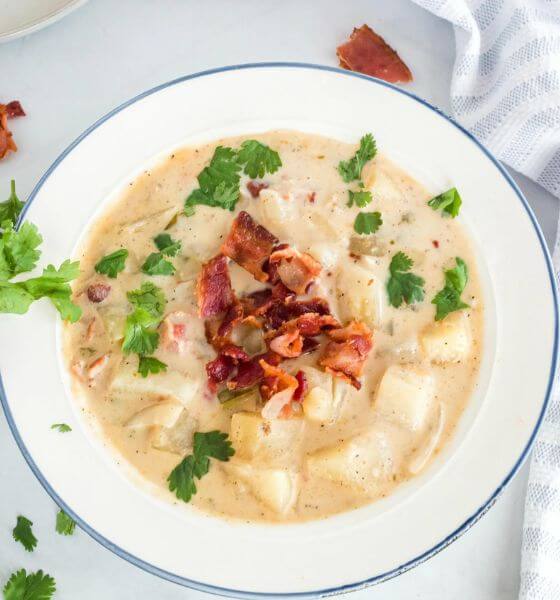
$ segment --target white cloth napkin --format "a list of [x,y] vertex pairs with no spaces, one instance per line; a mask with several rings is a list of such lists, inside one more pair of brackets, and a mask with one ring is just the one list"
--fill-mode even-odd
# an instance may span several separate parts
[[[456,57],[451,87],[452,115],[466,127],[503,162],[537,182],[560,198],[560,0],[413,0],[419,5],[453,24],[456,42]],[[560,600],[560,385],[557,386],[533,452],[526,501],[522,549],[520,600]],[[554,255],[557,276],[560,275],[560,243],[557,239]]]

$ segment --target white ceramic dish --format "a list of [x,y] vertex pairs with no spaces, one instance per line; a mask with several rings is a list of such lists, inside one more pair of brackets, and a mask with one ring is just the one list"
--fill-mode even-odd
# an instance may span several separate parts
[[[275,526],[224,522],[186,508],[167,505],[133,485],[113,463],[109,454],[84,424],[65,388],[58,356],[56,316],[47,304],[37,303],[26,317],[1,316],[0,339],[11,341],[0,346],[3,408],[20,449],[44,487],[95,539],[131,562],[165,578],[206,591],[246,597],[256,594],[317,595],[353,589],[395,576],[441,550],[477,520],[488,509],[525,459],[547,404],[557,359],[558,324],[557,297],[550,261],[541,232],[525,200],[501,166],[466,132],[421,100],[383,82],[332,68],[298,64],[264,64],[231,67],[189,76],[148,91],[107,115],[78,138],[57,160],[37,185],[26,207],[25,217],[38,225],[45,239],[42,262],[58,263],[71,254],[92,216],[141,170],[178,145],[227,135],[279,128],[295,128],[355,141],[366,131],[373,131],[381,149],[435,191],[456,184],[465,200],[461,217],[476,243],[486,299],[485,350],[479,384],[452,442],[423,475],[409,482],[389,498],[353,512],[301,525]],[[63,436],[49,429],[53,422],[70,422],[74,432]]]
[[59,20],[86,2],[86,0],[0,0],[0,43],[10,41],[43,28]]

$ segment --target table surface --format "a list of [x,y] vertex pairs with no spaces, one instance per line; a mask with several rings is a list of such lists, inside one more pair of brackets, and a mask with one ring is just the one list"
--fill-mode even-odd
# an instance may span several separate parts
[[[120,103],[150,87],[188,73],[228,64],[280,60],[336,65],[335,48],[356,27],[366,22],[398,49],[416,77],[407,88],[448,112],[449,108],[449,87],[454,56],[454,35],[450,26],[406,0],[329,0],[268,2],[261,0],[157,0],[94,0],[52,27],[0,47],[0,102],[20,98],[29,116],[13,123],[20,151],[0,164],[0,196],[7,195],[10,177],[16,179],[21,198],[25,198],[56,156],[91,123]],[[0,582],[17,568],[43,569],[55,576],[58,584],[57,600],[125,600],[199,598],[210,597],[159,579],[118,558],[81,531],[66,539],[54,532],[55,506],[32,474],[20,454],[4,419],[0,417],[0,476],[2,495],[0,506]],[[528,469],[527,463],[488,514],[474,527],[443,552],[417,568],[382,585],[355,593],[353,598],[445,600],[509,600],[517,597],[524,496]],[[544,231],[549,247],[554,241],[558,211],[556,199],[526,178],[512,173],[531,204]],[[32,556],[11,540],[11,530],[19,513],[32,519],[39,544]]]

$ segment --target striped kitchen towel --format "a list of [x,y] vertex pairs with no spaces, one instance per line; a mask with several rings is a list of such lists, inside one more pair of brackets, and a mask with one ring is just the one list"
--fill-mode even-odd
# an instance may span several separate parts
[[[456,43],[456,57],[450,92],[453,116],[468,129],[503,162],[537,182],[560,198],[560,0],[413,0],[419,5],[453,24]],[[532,457],[526,502],[523,535],[520,600],[560,600],[560,388],[557,384],[543,427],[539,433]],[[560,244],[557,240],[554,256],[556,271],[560,276]]]

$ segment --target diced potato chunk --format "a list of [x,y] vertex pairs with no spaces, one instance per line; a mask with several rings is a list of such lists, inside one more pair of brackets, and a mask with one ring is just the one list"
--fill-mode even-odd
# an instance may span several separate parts
[[387,437],[382,431],[373,430],[354,437],[336,446],[320,450],[308,456],[307,461],[307,470],[310,475],[330,480],[336,483],[361,491],[370,492],[374,491],[379,481],[390,475],[393,470],[393,454]]
[[138,372],[132,362],[125,360],[120,366],[110,386],[110,392],[116,394],[135,394],[157,398],[171,398],[185,406],[188,406],[198,391],[199,381],[173,370],[143,378]]
[[303,419],[276,419],[266,420],[260,414],[245,412],[239,412],[232,415],[230,436],[238,458],[254,461],[270,466],[298,464],[301,459],[304,427],[305,423]]
[[305,417],[311,421],[322,423],[332,422],[336,420],[339,415],[342,403],[345,395],[346,387],[341,380],[336,380],[328,373],[319,370],[313,367],[309,366],[303,368],[307,381],[309,390],[303,401],[303,409]]
[[357,319],[372,327],[380,327],[383,315],[384,291],[382,282],[369,271],[353,263],[345,265],[340,271],[337,280],[339,309],[342,319],[347,320]]
[[185,455],[192,447],[193,436],[197,426],[197,422],[189,413],[186,409],[183,409],[173,426],[169,427],[154,427],[151,433],[151,445],[156,449],[180,455]]
[[299,476],[297,472],[279,468],[259,468],[247,463],[237,461],[228,463],[227,470],[231,476],[245,484],[257,499],[269,508],[279,514],[285,514],[291,510],[295,504],[299,491]]
[[173,426],[184,409],[182,405],[173,400],[166,400],[148,406],[136,413],[127,421],[125,425],[130,428],[143,428],[158,425],[168,428]]
[[454,312],[441,321],[435,322],[427,327],[421,334],[421,343],[426,356],[435,363],[459,362],[467,358],[471,348],[471,334],[468,316],[463,312]]
[[425,424],[428,413],[432,404],[434,391],[434,378],[428,371],[414,365],[392,365],[385,372],[378,387],[375,405],[376,410],[384,417],[413,431],[421,429]]
[[125,324],[128,313],[128,309],[124,306],[114,305],[99,308],[99,313],[106,331],[111,341],[120,341],[124,336]]

